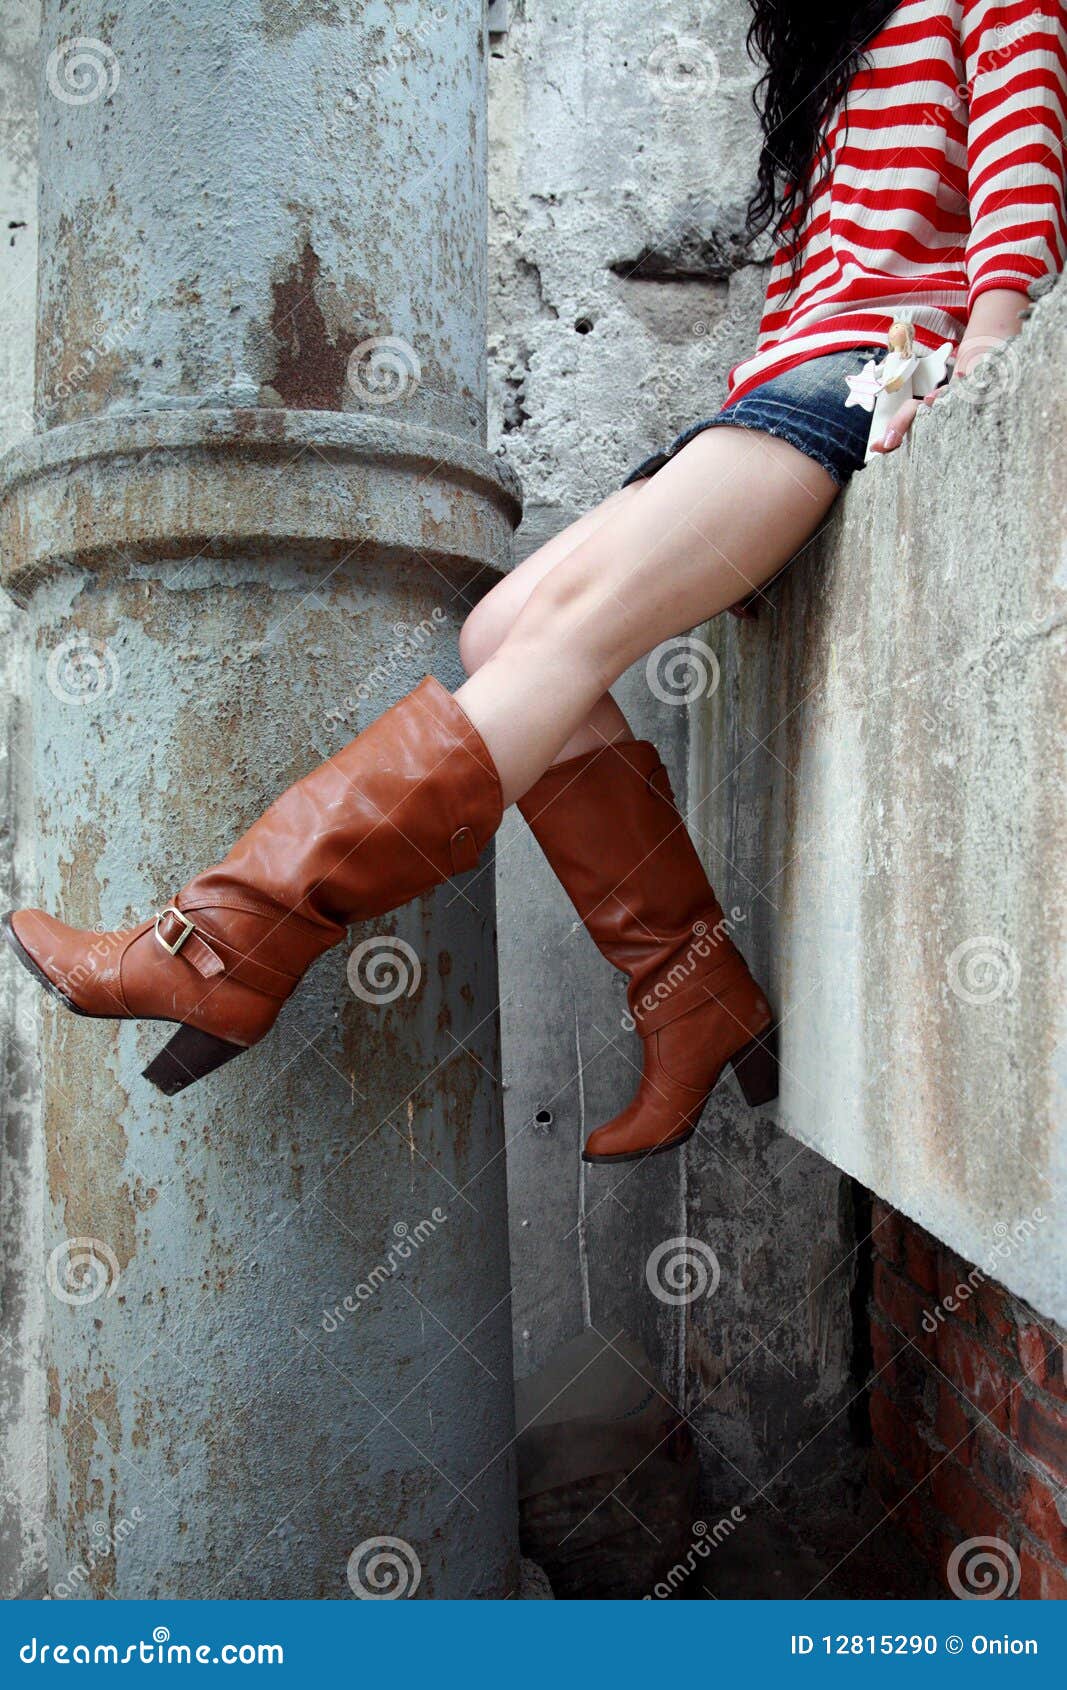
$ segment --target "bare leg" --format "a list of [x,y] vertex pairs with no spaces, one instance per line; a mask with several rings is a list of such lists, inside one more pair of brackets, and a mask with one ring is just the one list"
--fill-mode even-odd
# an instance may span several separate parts
[[[602,502],[534,551],[477,604],[465,621],[459,638],[460,652],[468,675],[472,675],[487,662],[506,638],[532,593],[547,574],[600,529],[606,520],[631,502],[641,489],[638,483],[609,494]],[[595,703],[586,719],[557,754],[556,761],[597,749],[606,744],[634,738],[624,715],[608,692]]]
[[508,804],[523,794],[553,761],[626,667],[661,641],[715,615],[775,574],[817,530],[840,489],[825,470],[785,441],[746,431],[721,428],[702,433],[549,569],[527,599],[505,640],[458,691],[456,698],[483,735],[496,763]]

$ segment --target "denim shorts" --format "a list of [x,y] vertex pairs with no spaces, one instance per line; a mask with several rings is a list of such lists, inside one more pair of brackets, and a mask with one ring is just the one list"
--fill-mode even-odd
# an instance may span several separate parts
[[845,409],[846,376],[857,374],[871,357],[885,357],[885,345],[864,347],[820,355],[769,379],[714,416],[691,425],[664,450],[643,460],[622,485],[652,476],[697,434],[710,427],[723,426],[749,429],[784,439],[823,467],[839,485],[844,485],[855,471],[863,466],[871,424],[871,413],[858,404]]

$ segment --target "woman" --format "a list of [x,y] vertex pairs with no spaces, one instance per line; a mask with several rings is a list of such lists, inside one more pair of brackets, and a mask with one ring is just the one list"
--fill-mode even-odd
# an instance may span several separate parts
[[[1029,288],[1061,267],[1065,249],[1063,157],[1067,77],[1063,1],[906,0],[898,6],[755,2],[750,44],[767,63],[758,94],[764,135],[751,231],[773,226],[778,241],[756,353],[732,373],[725,407],[637,468],[622,488],[515,569],[471,613],[460,638],[469,678],[453,697],[429,677],[353,742],[279,798],[216,867],[196,876],[152,922],[111,936],[73,930],[40,911],[18,911],[5,925],[18,956],[47,988],[81,1015],[160,1019],[179,1026],[145,1075],[172,1094],[261,1039],[315,957],[344,940],[347,924],[389,911],[477,862],[509,803],[517,802],[596,944],[628,978],[630,1008],[644,1047],[643,1077],[633,1103],[589,1138],[586,1160],[614,1162],[676,1147],[691,1135],[708,1095],[729,1062],[753,1105],[777,1095],[772,1011],[731,940],[652,745],[635,741],[608,688],[653,646],[759,592],[818,528],[867,448],[868,413],[845,403],[848,385],[905,313],[920,352],[949,339],[958,349],[954,380],[964,379],[976,356],[1017,331]],[[899,446],[916,405],[899,410],[877,450]]]

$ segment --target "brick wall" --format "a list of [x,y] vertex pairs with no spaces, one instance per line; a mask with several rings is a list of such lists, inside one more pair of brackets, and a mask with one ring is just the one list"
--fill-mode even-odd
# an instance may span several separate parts
[[[957,1549],[955,1581],[970,1590],[984,1578],[1000,1579],[1021,1598],[1067,1600],[1067,1336],[902,1215],[875,1200],[872,1220],[874,1256],[871,1332],[873,1359],[870,1401],[873,1487],[951,1591],[953,1587],[952,1556]],[[970,1540],[998,1539],[985,1556]],[[1026,1236],[1006,1244],[1008,1248],[1027,1248]]]

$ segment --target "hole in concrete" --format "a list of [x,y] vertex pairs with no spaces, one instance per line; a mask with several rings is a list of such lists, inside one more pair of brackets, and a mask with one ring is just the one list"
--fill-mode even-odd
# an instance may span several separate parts
[[554,1117],[552,1110],[543,1107],[537,1110],[534,1115],[533,1120],[535,1128],[542,1131],[546,1131],[553,1125]]
[[591,332],[594,326],[593,321],[587,317],[580,317],[575,322],[574,327],[576,332],[583,335]]

